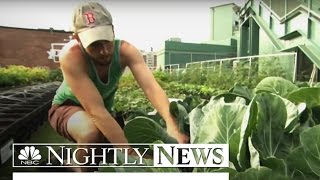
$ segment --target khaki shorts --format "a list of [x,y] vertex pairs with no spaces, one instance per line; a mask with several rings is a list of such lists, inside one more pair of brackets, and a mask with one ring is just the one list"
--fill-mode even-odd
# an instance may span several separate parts
[[[66,102],[60,105],[52,105],[48,113],[48,120],[50,124],[57,133],[64,137],[73,142],[76,142],[67,131],[67,127],[68,121],[73,114],[79,111],[84,111],[84,109],[79,105],[70,100],[67,100]],[[122,129],[124,125],[124,123],[123,118],[119,118],[115,117],[115,119],[121,127]]]

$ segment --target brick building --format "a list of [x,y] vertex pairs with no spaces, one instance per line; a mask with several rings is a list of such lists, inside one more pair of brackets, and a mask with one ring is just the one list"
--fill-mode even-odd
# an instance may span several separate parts
[[69,39],[73,32],[67,32],[62,30],[46,29],[32,29],[20,28],[8,27],[0,26],[0,66],[15,65],[22,65],[30,67],[41,66],[45,66],[51,68],[56,68],[60,65],[58,63],[54,63],[53,60],[48,58],[49,56],[48,51],[50,51],[52,43],[66,43]]

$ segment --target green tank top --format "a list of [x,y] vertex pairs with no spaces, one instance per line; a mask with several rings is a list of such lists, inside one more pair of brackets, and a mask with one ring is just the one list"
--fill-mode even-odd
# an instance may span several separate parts
[[[88,67],[88,71],[90,79],[91,79],[100,93],[103,99],[106,109],[110,112],[114,111],[113,110],[112,105],[113,107],[114,98],[122,72],[119,61],[120,59],[120,43],[121,41],[117,39],[116,41],[115,39],[115,45],[114,52],[111,63],[109,67],[108,74],[108,79],[107,83],[102,82],[99,77],[95,67],[92,60],[89,56],[85,51],[83,47],[81,47],[82,51],[85,55]],[[62,104],[68,100],[70,100],[74,103],[81,106],[81,104],[80,103],[71,90],[71,89],[65,80],[64,79],[62,83],[60,86],[57,90],[55,96],[54,96],[52,104],[58,105]],[[87,94],[90,95],[90,93]]]

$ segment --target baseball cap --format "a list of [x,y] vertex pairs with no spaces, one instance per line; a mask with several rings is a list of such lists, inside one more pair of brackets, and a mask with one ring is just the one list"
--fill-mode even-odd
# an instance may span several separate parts
[[74,33],[77,33],[82,44],[86,48],[92,43],[98,40],[104,40],[113,41],[114,37],[112,21],[112,17],[109,11],[100,4],[96,2],[85,2],[76,7],[74,11],[73,18],[73,29]]

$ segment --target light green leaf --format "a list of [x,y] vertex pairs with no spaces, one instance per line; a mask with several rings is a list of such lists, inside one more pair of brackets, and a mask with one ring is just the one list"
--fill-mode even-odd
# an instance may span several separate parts
[[[231,135],[229,142],[229,153],[230,151],[229,155],[230,163],[232,163],[234,167],[238,170],[240,170],[241,169],[238,162],[237,157],[239,149],[240,135],[240,127],[235,133]],[[230,165],[229,167],[231,167]]]
[[[201,123],[196,127],[197,129],[196,135],[193,141],[193,143],[203,144],[210,143],[225,144],[229,144],[230,160],[232,162],[237,166],[238,162],[236,157],[238,153],[238,150],[240,138],[240,131],[239,131],[242,120],[247,107],[243,98],[238,97],[234,102],[228,103],[224,102],[224,99],[222,98],[218,100],[211,99],[209,103],[202,108],[203,116],[197,109],[199,117],[202,117]],[[191,123],[192,126],[195,123]]]
[[[286,132],[290,132],[295,127],[298,122],[299,110],[301,111],[302,107],[303,109],[303,104],[299,104],[299,106],[296,106],[295,104],[288,100],[284,98],[280,97],[283,101],[285,103],[287,114],[287,118],[286,122],[285,127]],[[299,107],[300,109],[297,108]]]
[[238,156],[237,157],[239,164],[243,169],[246,169],[251,167],[250,162],[250,153],[248,145],[248,139],[253,129],[256,125],[258,109],[257,104],[255,100],[256,97],[254,97],[254,98],[249,105],[249,106],[246,111],[242,121],[240,132],[239,152]]
[[320,104],[320,87],[303,87],[305,88],[300,88],[297,90],[289,94],[287,99],[296,104],[301,103],[306,103],[307,107],[308,108],[310,109],[315,106],[319,106]]
[[265,78],[259,82],[260,83],[256,86],[255,91],[257,93],[266,92],[273,93],[279,95],[283,97],[287,97],[288,94],[293,91],[299,88],[291,82],[283,78],[279,77],[267,77]]
[[192,144],[195,143],[195,139],[199,130],[201,124],[202,125],[204,114],[202,111],[202,106],[198,106],[192,110],[189,114],[190,130],[190,141]]
[[256,150],[252,144],[251,139],[251,137],[249,137],[248,140],[248,144],[250,155],[250,164],[252,168],[259,168],[260,166],[260,159],[258,151]]
[[234,134],[238,128],[239,128],[246,109],[245,100],[241,98],[237,98],[237,100],[232,103],[225,103],[223,98],[217,100],[212,100],[205,106],[202,109],[204,116],[199,129],[194,143],[211,143],[209,142],[218,143],[229,143],[232,134]]

